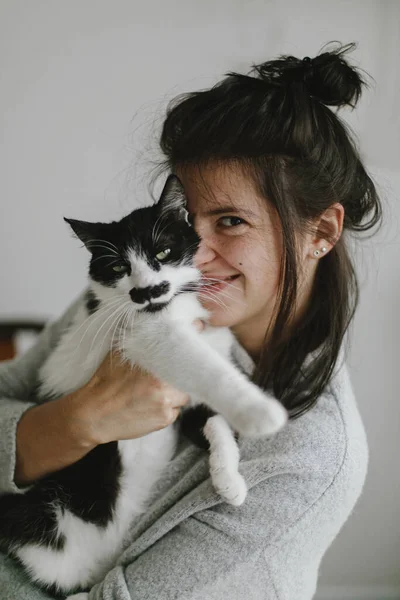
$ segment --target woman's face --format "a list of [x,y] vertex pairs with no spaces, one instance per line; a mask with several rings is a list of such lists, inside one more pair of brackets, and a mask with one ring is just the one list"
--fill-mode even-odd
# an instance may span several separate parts
[[184,187],[188,202],[188,209],[195,228],[202,240],[195,259],[196,265],[201,271],[206,285],[201,295],[202,304],[211,312],[210,323],[215,326],[228,326],[235,332],[245,347],[256,352],[256,346],[260,346],[271,319],[277,297],[280,278],[280,263],[282,251],[282,240],[280,222],[274,210],[258,193],[252,181],[237,167],[228,164],[201,168],[189,167],[176,170]]

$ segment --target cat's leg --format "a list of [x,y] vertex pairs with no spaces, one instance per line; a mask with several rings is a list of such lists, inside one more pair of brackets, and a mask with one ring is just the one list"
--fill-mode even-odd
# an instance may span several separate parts
[[161,380],[165,381],[194,397],[198,398],[217,413],[222,414],[234,429],[244,436],[260,436],[276,433],[287,423],[287,412],[281,403],[255,385],[226,358],[222,356],[191,326],[174,321],[163,321],[159,320],[153,335],[149,333],[148,325],[135,325],[134,334],[125,340],[125,347],[120,350],[126,358],[138,364]]
[[244,501],[247,494],[247,487],[244,479],[238,470],[240,457],[239,450],[233,432],[224,418],[220,415],[215,415],[208,419],[203,429],[203,432],[210,445],[210,455],[209,459],[210,469],[210,473],[214,488],[221,497],[228,503],[235,506],[240,506]]
[[81,592],[67,597],[66,600],[86,600],[89,598],[89,594],[85,592]]

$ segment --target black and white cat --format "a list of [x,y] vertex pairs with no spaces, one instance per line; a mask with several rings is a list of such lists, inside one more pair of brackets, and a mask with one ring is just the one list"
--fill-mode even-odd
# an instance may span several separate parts
[[[246,485],[238,470],[239,452],[233,430],[245,436],[269,435],[281,429],[287,421],[287,413],[281,404],[254,385],[232,362],[233,357],[250,374],[252,361],[238,344],[229,329],[206,326],[201,334],[192,325],[195,319],[207,320],[208,315],[194,292],[201,277],[192,260],[200,240],[189,222],[183,189],[178,179],[171,174],[157,204],[136,210],[118,222],[108,224],[66,220],[91,253],[88,291],[72,322],[39,372],[38,397],[57,398],[77,390],[89,380],[109,350],[114,347],[131,365],[136,364],[191,396],[190,406],[205,405],[212,411],[202,432],[209,445],[211,479],[216,490],[229,504],[240,505],[246,497]],[[0,546],[17,559],[37,583],[59,593],[66,594],[89,588],[104,577],[122,550],[124,537],[132,519],[144,511],[152,488],[174,453],[178,431],[176,424],[137,439],[112,442],[98,446],[78,462],[37,482],[23,494],[12,494],[0,497]],[[86,599],[86,593],[77,593],[73,598]],[[184,417],[194,409],[184,409]]]

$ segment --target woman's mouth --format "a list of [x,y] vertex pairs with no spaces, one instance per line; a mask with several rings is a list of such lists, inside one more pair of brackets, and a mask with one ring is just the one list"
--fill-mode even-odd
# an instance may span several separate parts
[[227,287],[230,283],[240,277],[240,274],[237,274],[226,277],[214,276],[203,276],[201,280],[201,295],[212,295],[222,290]]

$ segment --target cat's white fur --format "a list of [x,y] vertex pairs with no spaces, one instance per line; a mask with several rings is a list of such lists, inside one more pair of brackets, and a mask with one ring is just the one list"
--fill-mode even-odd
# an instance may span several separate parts
[[[88,317],[84,303],[78,310],[71,325],[61,338],[57,346],[40,371],[41,393],[62,396],[82,387],[91,377],[111,347],[117,348],[126,361],[139,365],[159,378],[190,395],[192,405],[202,401],[219,414],[207,421],[204,432],[210,443],[210,472],[215,489],[231,504],[240,505],[246,496],[246,485],[238,470],[239,452],[231,428],[246,436],[268,435],[277,431],[286,423],[287,415],[281,404],[263,392],[231,363],[232,349],[242,358],[242,363],[248,371],[252,362],[238,345],[229,329],[206,326],[201,334],[192,326],[195,319],[207,320],[208,314],[193,293],[179,293],[164,310],[152,314],[137,312],[143,305],[134,306],[128,294],[131,288],[156,285],[167,279],[171,285],[169,292],[156,300],[162,302],[170,300],[182,284],[200,277],[198,271],[191,266],[175,268],[165,266],[158,272],[153,271],[142,257],[132,252],[133,275],[121,278],[116,288],[108,288],[91,280],[90,286],[103,303],[97,311]],[[55,507],[59,532],[64,534],[66,541],[64,550],[55,551],[39,545],[26,545],[16,552],[35,580],[45,584],[57,582],[61,589],[86,588],[101,580],[113,565],[123,546],[123,539],[133,518],[144,511],[152,488],[174,453],[177,433],[173,425],[140,438],[118,442],[123,470],[121,492],[118,497],[112,521],[104,529],[83,521],[68,511]],[[83,600],[86,594],[77,594],[74,598]]]

